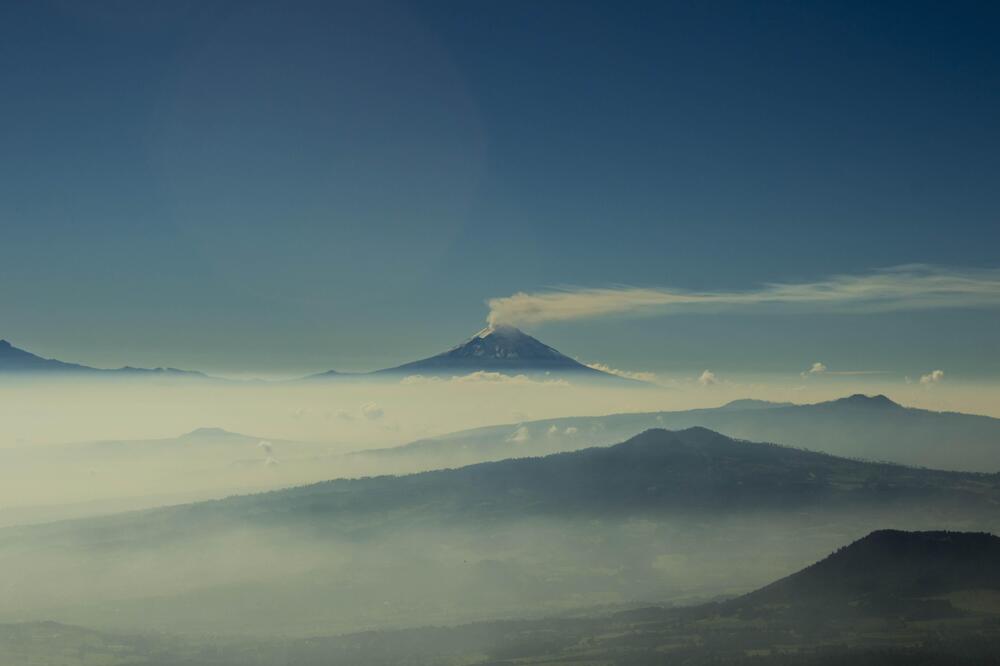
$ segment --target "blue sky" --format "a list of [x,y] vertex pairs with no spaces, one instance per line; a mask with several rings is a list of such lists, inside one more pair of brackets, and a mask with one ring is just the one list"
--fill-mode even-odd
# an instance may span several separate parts
[[[730,292],[917,263],[971,270],[1000,265],[1000,54],[995,31],[1000,12],[992,3],[753,3],[421,2],[417,3],[67,2],[53,0],[0,4],[0,337],[48,355],[100,365],[167,365],[225,371],[294,372],[307,369],[384,367],[437,351],[476,331],[487,315],[486,299],[559,287],[631,286]],[[573,356],[636,370],[797,372],[820,359],[833,369],[883,369],[913,375],[940,367],[958,377],[1000,376],[1000,317],[993,307],[858,314],[823,310],[622,315],[537,324],[526,329]]]

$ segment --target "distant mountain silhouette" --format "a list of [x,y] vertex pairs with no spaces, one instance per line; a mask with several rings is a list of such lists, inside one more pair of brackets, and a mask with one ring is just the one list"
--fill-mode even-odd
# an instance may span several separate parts
[[0,372],[95,372],[96,369],[85,366],[40,357],[24,350],[15,347],[6,340],[0,340]]
[[781,407],[793,406],[793,403],[787,402],[773,402],[764,400],[752,399],[738,399],[729,402],[716,409],[728,411],[736,411],[752,409],[771,409]]
[[427,468],[579,449],[620,441],[643,430],[657,427],[676,429],[703,426],[729,436],[756,441],[766,441],[844,456],[963,471],[1000,472],[1000,418],[907,408],[882,395],[868,396],[858,394],[843,398],[809,405],[796,405],[755,400],[738,400],[718,408],[549,419],[472,429],[421,440],[389,449],[359,452],[359,456],[396,461],[397,470]]
[[0,376],[6,373],[60,375],[110,376],[143,375],[179,376],[195,378],[207,376],[202,373],[171,368],[157,368],[149,369],[126,366],[114,369],[102,369],[41,357],[14,346],[6,340],[0,340]]
[[[695,573],[717,595],[719,577],[742,585],[770,579],[796,569],[845,540],[888,525],[920,530],[942,524],[989,531],[997,524],[1000,478],[855,461],[786,447],[735,440],[699,427],[683,431],[650,430],[614,446],[409,475],[337,480],[257,494],[137,512],[0,530],[0,552],[24,554],[32,560],[16,572],[18,586],[26,590],[50,576],[45,557],[55,549],[73,554],[65,571],[80,579],[112,562],[168,562],[170,554],[226,544],[262,544],[260,557],[281,562],[285,542],[290,562],[303,546],[335,564],[347,552],[348,568],[313,564],[293,575],[231,587],[224,574],[207,575],[192,589],[149,601],[98,588],[93,594],[114,603],[76,614],[53,607],[43,617],[63,621],[102,615],[109,626],[203,630],[224,628],[248,606],[267,610],[268,632],[323,626],[357,627],[362,609],[382,609],[387,596],[405,605],[391,617],[405,623],[427,622],[431,608],[442,623],[456,624],[471,607],[497,614],[558,598],[576,604],[601,603],[607,590],[634,601],[657,583],[660,550],[670,579]],[[761,641],[761,627],[773,617],[779,631],[767,640],[777,644],[815,625],[824,631],[830,617],[852,617],[850,602],[806,612],[773,608],[776,604],[718,605],[687,611],[660,609],[652,613],[656,631],[672,632],[680,620],[684,636],[720,615],[745,629],[737,640]],[[898,611],[916,618],[957,612],[948,605],[907,599],[900,607],[879,598],[881,618]],[[450,560],[436,561],[437,553],[456,553]],[[162,567],[156,566],[149,577],[154,583]],[[566,642],[570,650],[586,635]],[[60,594],[47,603],[66,604]],[[606,658],[599,663],[629,663]],[[345,656],[344,663],[365,663]],[[633,636],[628,626],[618,635]],[[411,584],[421,585],[415,598]]]
[[[617,445],[533,458],[515,459],[403,476],[337,480],[188,507],[162,509],[156,523],[166,523],[172,514],[186,524],[207,526],[251,518],[266,525],[274,520],[288,524],[319,521],[328,529],[352,529],[363,523],[366,530],[389,529],[396,521],[449,524],[471,521],[563,516],[696,515],[706,512],[817,511],[925,511],[926,515],[992,515],[1000,498],[1000,478],[850,460],[781,446],[735,440],[698,426],[684,431],[650,430]],[[146,526],[148,518],[122,516],[108,519],[124,521],[118,526],[124,539],[132,520]]]
[[[582,380],[592,379],[641,386],[645,383],[592,368],[564,355],[512,326],[496,325],[484,329],[458,346],[435,356],[394,367],[367,373],[342,372],[331,370],[311,375],[296,381],[333,379],[344,380],[413,375],[436,376],[446,377],[469,374],[480,371],[541,376],[569,375]],[[7,373],[61,375],[85,375],[94,376],[159,375],[193,377],[208,377],[202,373],[168,368],[137,368],[129,366],[113,369],[101,369],[41,357],[13,346],[5,340],[0,340],[0,376]]]
[[[641,386],[642,382],[624,378],[585,365],[563,354],[513,326],[503,325],[491,325],[462,343],[445,352],[423,359],[366,374],[372,376],[413,375],[450,377],[478,372],[496,372],[508,374],[546,375],[570,375],[585,379],[611,380]],[[309,379],[353,377],[360,376],[355,374],[342,373],[331,371],[311,376]]]

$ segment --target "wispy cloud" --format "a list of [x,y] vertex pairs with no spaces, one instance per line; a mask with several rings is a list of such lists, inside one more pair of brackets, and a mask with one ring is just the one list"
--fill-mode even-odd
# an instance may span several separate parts
[[605,364],[596,362],[586,364],[588,367],[610,374],[625,378],[652,383],[657,382],[657,376],[654,372],[640,371],[630,371],[613,368]]
[[508,442],[517,443],[519,444],[528,441],[531,437],[529,429],[525,426],[519,426],[507,439]]
[[693,292],[668,287],[658,288],[617,287],[611,288],[565,288],[532,293],[519,293],[489,300],[489,322],[519,325],[631,314],[734,309],[768,304],[817,310],[856,312],[965,307],[988,308],[1000,307],[1000,269],[954,269],[918,264],[887,268],[861,275],[839,275],[817,282],[764,284],[761,288],[745,291]]
[[809,369],[799,374],[802,378],[807,379],[812,376],[826,375],[835,376],[879,375],[880,374],[888,374],[890,371],[880,370],[830,370],[823,362],[815,362]]

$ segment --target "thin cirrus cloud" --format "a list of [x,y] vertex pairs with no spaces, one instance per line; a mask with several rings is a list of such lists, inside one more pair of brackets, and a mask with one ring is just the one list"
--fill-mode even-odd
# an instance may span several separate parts
[[745,291],[694,292],[671,288],[565,288],[530,293],[520,292],[510,296],[488,299],[489,323],[519,325],[625,315],[727,310],[765,305],[773,305],[811,310],[869,312],[963,307],[976,308],[1000,308],[1000,269],[952,269],[920,264],[911,264],[883,269],[861,275],[838,275],[822,281],[797,283],[771,283],[757,289]]
[[464,375],[445,378],[436,376],[410,375],[403,378],[399,384],[406,385],[439,384],[476,385],[547,386],[566,387],[570,383],[563,379],[536,379],[523,374],[507,375],[499,372],[481,371],[477,371]]
[[847,376],[870,375],[889,374],[889,371],[881,370],[830,370],[823,362],[815,362],[809,369],[800,373],[801,377],[806,379],[812,376],[819,376],[823,375],[836,376]]

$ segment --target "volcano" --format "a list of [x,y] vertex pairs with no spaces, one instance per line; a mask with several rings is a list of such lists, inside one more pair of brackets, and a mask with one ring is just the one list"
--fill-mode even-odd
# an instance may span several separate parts
[[392,374],[438,376],[462,375],[481,371],[511,374],[544,375],[572,375],[576,377],[635,382],[585,365],[565,355],[515,327],[507,325],[491,325],[460,344],[442,353],[398,366],[377,371],[375,374]]

